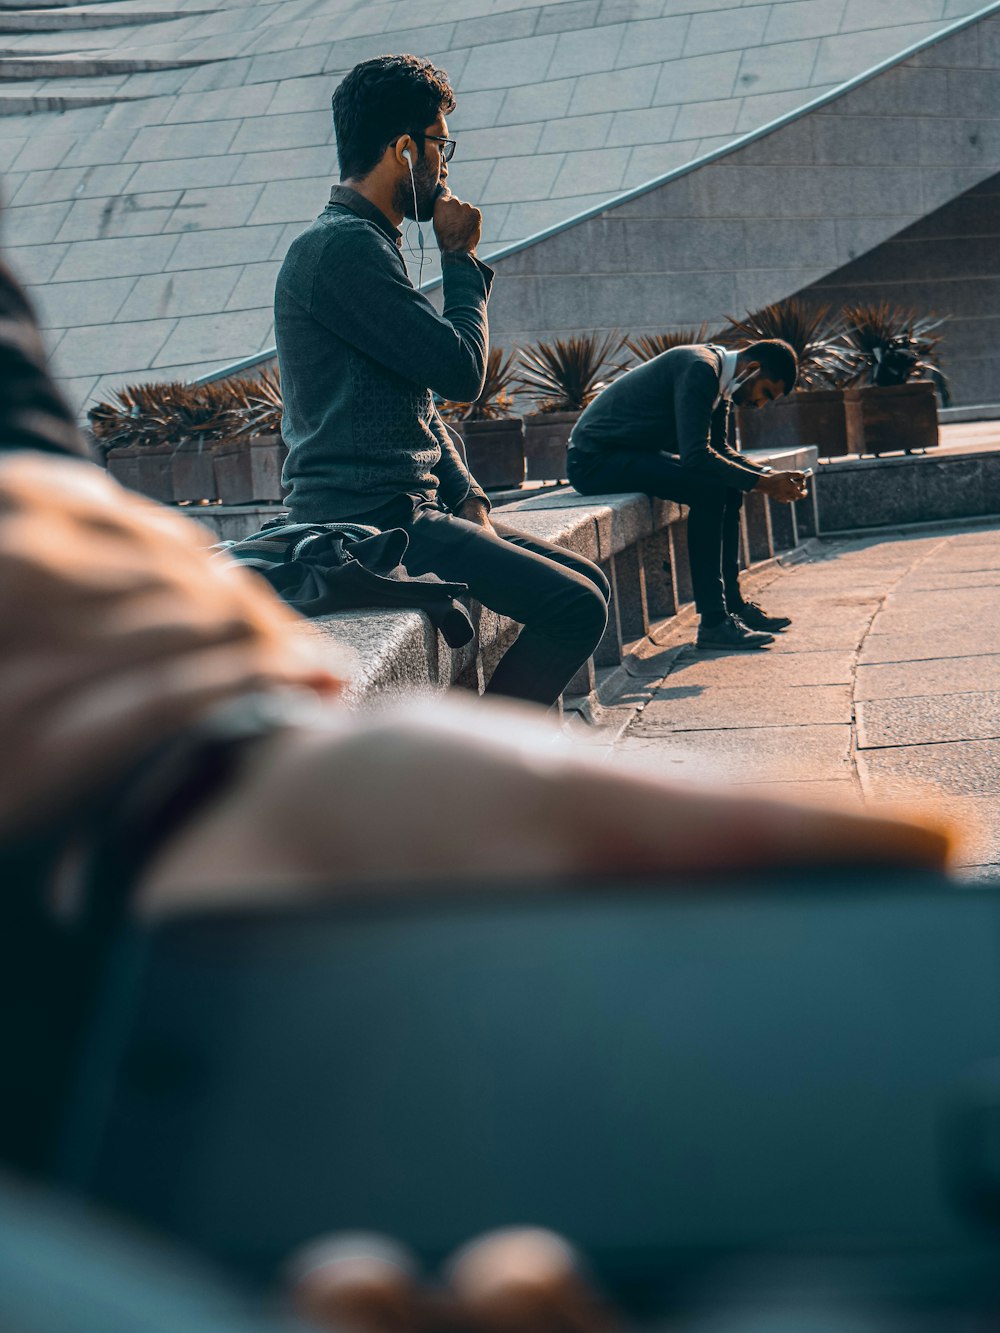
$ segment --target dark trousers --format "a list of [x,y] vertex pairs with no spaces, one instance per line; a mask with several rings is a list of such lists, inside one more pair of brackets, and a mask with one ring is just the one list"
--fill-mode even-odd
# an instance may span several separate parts
[[472,595],[485,606],[524,626],[514,644],[499,662],[486,692],[551,705],[598,645],[607,624],[610,586],[600,569],[590,561],[545,541],[525,536],[498,523],[496,533],[456,517],[432,503],[403,496],[373,512],[354,516],[352,520],[381,528],[402,527],[410,535],[404,565],[413,576],[431,572],[446,581],[466,583]]
[[568,458],[568,478],[583,496],[634,491],[688,505],[687,541],[695,606],[700,614],[714,620],[739,606],[739,519],[744,493],[735,488],[721,486],[691,474],[675,456],[664,453],[622,449],[591,453],[570,447]]

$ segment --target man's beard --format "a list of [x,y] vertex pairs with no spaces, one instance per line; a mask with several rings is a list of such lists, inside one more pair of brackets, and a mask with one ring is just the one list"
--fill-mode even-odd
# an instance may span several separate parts
[[409,172],[399,183],[396,190],[395,205],[405,218],[415,219],[414,190],[416,195],[416,220],[422,222],[432,220],[436,200],[441,191],[440,183],[429,167],[429,165],[422,156],[412,171],[412,181]]

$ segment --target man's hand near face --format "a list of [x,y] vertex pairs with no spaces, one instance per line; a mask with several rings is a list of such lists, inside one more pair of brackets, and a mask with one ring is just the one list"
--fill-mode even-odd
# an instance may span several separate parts
[[781,503],[792,503],[805,497],[807,493],[805,473],[799,471],[777,471],[763,474],[754,489]]
[[434,231],[442,253],[457,253],[474,254],[481,237],[482,223],[482,213],[474,206],[459,200],[446,187],[435,203],[433,217]]

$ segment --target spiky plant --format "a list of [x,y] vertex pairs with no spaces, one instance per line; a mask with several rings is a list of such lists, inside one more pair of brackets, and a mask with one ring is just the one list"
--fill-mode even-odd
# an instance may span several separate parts
[[853,372],[845,382],[854,384],[865,383],[878,386],[902,384],[910,380],[928,380],[934,384],[945,407],[951,401],[948,380],[938,364],[938,348],[943,336],[935,332],[946,319],[932,314],[922,317],[913,309],[908,310],[883,301],[844,306],[843,315],[845,328],[841,338],[854,363]]
[[489,352],[483,389],[477,399],[471,403],[444,402],[440,406],[441,415],[450,420],[472,421],[493,420],[512,415],[513,401],[510,390],[515,378],[515,357],[513,353],[506,354],[502,347],[492,347]]
[[799,371],[796,387],[800,389],[826,388],[841,382],[855,370],[855,358],[843,341],[844,324],[841,318],[831,316],[829,306],[811,306],[796,296],[766,306],[741,318],[727,315],[728,323],[719,338],[729,344],[777,339],[787,342],[797,354]]
[[625,338],[625,346],[639,363],[651,360],[662,353],[675,347],[702,344],[709,340],[709,325],[704,321],[697,330],[692,328],[674,330],[656,334],[631,335]]
[[519,369],[515,379],[518,386],[534,396],[539,412],[580,411],[588,405],[608,381],[601,376],[610,375],[623,367],[614,361],[624,346],[624,340],[618,331],[602,335],[594,333],[548,343],[540,342],[518,353]]
[[239,377],[225,382],[232,397],[234,413],[238,419],[233,434],[255,436],[280,435],[283,404],[278,369],[265,368],[259,375],[252,377]]
[[233,420],[233,404],[230,392],[221,385],[194,386],[175,381],[128,385],[112,393],[109,400],[97,403],[88,413],[94,437],[105,451],[124,445],[149,446],[197,438],[208,445],[231,431]]

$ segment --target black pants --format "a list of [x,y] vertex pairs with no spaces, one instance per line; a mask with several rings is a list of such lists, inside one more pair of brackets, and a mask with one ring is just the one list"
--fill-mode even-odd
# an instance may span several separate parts
[[523,625],[520,635],[498,664],[486,692],[551,705],[598,645],[607,624],[610,584],[594,563],[548,542],[525,536],[498,523],[496,533],[454,516],[434,503],[403,496],[377,510],[349,520],[382,528],[402,527],[411,539],[403,563],[410,574],[432,573],[447,581],[463,582],[483,605]]
[[727,606],[734,609],[739,606],[739,518],[744,492],[703,480],[684,468],[675,456],[664,453],[622,449],[591,453],[570,447],[568,458],[568,478],[583,496],[634,491],[688,505],[687,540],[694,600],[698,613],[712,620],[726,614]]

